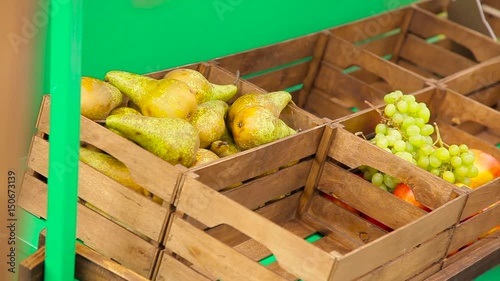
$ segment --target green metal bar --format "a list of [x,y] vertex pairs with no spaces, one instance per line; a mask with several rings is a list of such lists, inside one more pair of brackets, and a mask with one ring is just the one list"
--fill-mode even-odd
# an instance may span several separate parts
[[46,281],[59,281],[74,280],[75,263],[76,221],[78,178],[79,136],[80,126],[80,91],[81,69],[81,20],[82,0],[51,0],[50,42],[50,81],[51,95],[49,157],[47,230],[45,272],[44,277]]

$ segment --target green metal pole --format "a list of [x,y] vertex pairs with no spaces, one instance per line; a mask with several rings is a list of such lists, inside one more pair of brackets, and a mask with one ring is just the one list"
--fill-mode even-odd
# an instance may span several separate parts
[[51,91],[49,157],[48,202],[45,272],[44,279],[48,281],[61,281],[74,280],[75,263],[76,221],[77,205],[78,171],[80,118],[81,45],[81,20],[82,0],[52,0],[50,11],[51,15],[50,32],[50,85]]

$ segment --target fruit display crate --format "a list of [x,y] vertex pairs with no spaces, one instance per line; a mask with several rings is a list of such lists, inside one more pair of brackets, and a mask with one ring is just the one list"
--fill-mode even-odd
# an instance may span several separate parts
[[[500,57],[498,57],[480,64],[476,66],[457,73],[439,82],[443,85],[456,92],[464,95],[472,99],[482,103],[490,107],[500,111],[500,76],[497,74],[500,73]],[[480,137],[493,143],[500,143],[500,135],[494,136],[490,133],[481,135]]]
[[[134,182],[163,200],[162,205],[138,193],[81,161],[79,163],[77,238],[96,251],[147,278],[151,276],[161,248],[167,220],[171,212],[171,207],[183,171],[188,169],[181,165],[173,166],[135,143],[113,132],[98,122],[88,119],[82,115],[80,119],[80,141],[105,152],[122,162],[128,169]],[[25,174],[21,188],[19,202],[20,207],[40,218],[47,219],[47,190],[50,132],[50,95],[46,95],[43,99],[36,125],[38,133],[33,137],[27,162],[28,170]],[[214,83],[236,84],[239,90],[237,96],[248,93],[265,93],[263,90],[214,65],[205,63],[198,63],[181,67],[195,69],[204,74],[207,79]],[[290,103],[281,113],[281,119],[298,131],[312,127],[325,122]],[[68,162],[60,165],[57,169],[64,172],[72,162],[77,160],[78,155],[68,154]],[[148,74],[147,76],[160,79],[172,68],[162,71]]]
[[[498,1],[494,0],[480,0],[481,5],[484,18],[489,25],[493,31],[498,40],[500,33],[500,5]],[[418,8],[423,9],[441,17],[446,18],[448,17],[448,7],[450,4],[450,0],[429,0],[427,1],[423,1],[413,4]]]
[[413,5],[332,28],[330,31],[335,35],[378,56],[389,56],[390,61],[424,77],[440,80],[460,71],[471,67],[481,62],[500,56],[500,45],[489,37],[420,8]]
[[[167,228],[164,253],[173,256],[212,280],[353,280],[422,280],[438,272],[452,260],[465,254],[464,246],[472,242],[476,246],[483,243],[486,238],[475,241],[499,224],[499,178],[474,190],[453,185],[399,158],[380,149],[357,135],[360,131],[367,135],[372,133],[381,116],[374,110],[366,110],[303,133],[302,137],[283,140],[267,145],[254,152],[243,153],[233,158],[192,170],[193,174],[186,174],[175,204],[176,211]],[[439,123],[444,141],[459,141],[488,152],[500,160],[500,150],[471,135],[465,139],[466,132],[457,133],[455,128],[446,125],[450,118],[476,121],[498,131],[498,112],[449,90],[430,87],[415,94],[418,100],[429,103],[431,112],[438,112],[431,120]],[[363,165],[367,165],[389,174],[412,186],[416,198],[433,211],[427,212],[400,199],[368,182],[352,171]],[[393,229],[388,231],[346,208],[340,206],[344,204]],[[156,275],[159,281],[169,271],[169,267],[159,262]],[[254,177],[287,163],[296,163],[264,176]],[[244,184],[227,192],[222,188],[239,180]],[[321,194],[333,195],[338,201],[331,201]],[[487,237],[498,237],[498,229]],[[450,103],[462,106],[449,107]]]
[[[145,281],[149,280],[135,272],[102,255],[81,243],[76,242],[75,265],[75,279],[82,281],[107,280],[114,280]],[[45,269],[44,265],[46,257],[45,248],[46,231],[44,229],[39,236],[39,241],[38,250],[21,262],[19,269],[19,281],[44,281],[44,274]]]
[[[483,135],[493,133],[497,136],[500,132],[500,126],[496,120],[500,120],[500,112],[468,98],[448,88],[439,87],[426,89],[414,94],[418,101],[427,103],[432,113],[431,122],[437,122],[441,138],[445,143],[452,144],[464,143],[470,148],[478,149],[487,153],[496,159],[500,159],[500,149],[495,146],[498,142],[498,138],[492,142],[485,141]],[[468,257],[462,251],[486,236],[490,230],[490,237],[500,236],[500,177],[487,183],[468,191],[467,199],[459,219],[454,229],[450,244],[447,251],[447,256],[453,254],[444,262],[444,266],[458,259]],[[375,124],[381,119],[376,111],[370,111],[338,121],[349,131],[360,131],[367,134],[373,131]],[[485,133],[474,131],[470,132],[465,128],[460,128],[457,123],[472,122],[482,129]]]
[[298,106],[322,118],[336,119],[350,114],[357,110],[368,108],[363,99],[369,99],[377,105],[385,93],[398,89],[407,92],[413,92],[426,87],[433,82],[402,67],[393,64],[378,56],[351,44],[340,38],[332,36],[328,30],[318,32],[274,44],[219,58],[212,60],[219,66],[233,73],[239,72],[246,80],[268,91],[287,90],[292,93],[293,99]]

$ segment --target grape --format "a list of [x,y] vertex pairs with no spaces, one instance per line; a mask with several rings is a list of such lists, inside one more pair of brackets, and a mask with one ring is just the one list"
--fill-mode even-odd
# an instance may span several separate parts
[[414,135],[416,136],[410,136],[409,141],[414,147],[420,147],[424,145],[425,145],[425,140],[423,136],[419,135]]
[[440,159],[442,162],[446,162],[449,161],[450,157],[449,151],[445,148],[443,147],[439,147],[435,152],[436,157]]
[[375,133],[376,133],[379,134],[377,133],[384,134],[384,136],[387,132],[388,126],[386,124],[380,123],[376,125],[375,129]]
[[387,104],[394,104],[396,102],[397,98],[396,94],[392,93],[391,93],[384,95],[384,102]]
[[434,132],[434,128],[433,126],[429,124],[426,124],[421,127],[420,132],[423,136],[429,136]]
[[425,143],[429,145],[433,145],[434,142],[431,136],[425,136],[424,135]]
[[408,103],[406,101],[402,100],[400,101],[396,104],[397,110],[401,113],[406,113],[408,110]]
[[410,153],[414,152],[415,150],[414,146],[409,142],[406,142],[406,151]]
[[411,153],[404,151],[403,152],[399,152],[395,153],[395,155],[409,162],[413,162],[413,157]]
[[395,95],[396,99],[400,99],[405,95],[401,92],[403,91],[397,90],[393,92]]
[[386,138],[388,143],[388,147],[392,147],[394,144],[396,140],[396,137],[392,135],[387,135]]
[[415,96],[413,95],[403,95],[402,99],[410,105],[410,104],[414,103],[418,105],[419,104],[415,102],[416,100]]
[[414,118],[410,116],[406,117],[403,121],[402,126],[404,128],[408,128],[410,126],[415,124],[415,118]]
[[393,147],[394,147],[395,151],[399,151],[399,152],[407,150],[406,149],[406,145],[405,141],[401,140],[396,140]]
[[406,130],[406,134],[409,136],[415,136],[420,134],[420,128],[416,125],[410,125]]
[[[462,158],[458,156],[452,156],[450,159],[450,164],[455,168],[460,167],[462,164]],[[450,154],[451,156],[451,153]]]
[[442,163],[440,159],[434,154],[436,153],[434,153],[429,156],[429,162],[430,166],[434,168],[438,168],[440,167]]
[[430,117],[430,112],[428,108],[419,108],[421,109],[417,112],[418,116],[418,117],[422,118],[425,122],[426,124],[429,121]]
[[461,157],[463,164],[468,165],[470,165],[474,163],[475,158],[473,153],[467,152],[463,152],[465,153],[462,153],[460,157]]
[[394,136],[396,140],[402,140],[402,136],[400,132],[399,131],[399,130],[391,128],[389,128],[388,131],[388,135],[390,135]]
[[380,137],[377,139],[376,140],[376,145],[381,148],[387,148],[388,146],[388,141],[386,137],[384,136],[385,137]]
[[417,166],[418,166],[423,169],[427,169],[429,165],[429,157],[427,156],[420,156],[417,161]]
[[455,175],[458,177],[465,177],[467,176],[469,172],[469,168],[466,166],[462,166],[464,165],[457,167],[454,170]]
[[449,171],[444,171],[442,177],[445,181],[447,181],[451,183],[455,183],[455,174],[454,176],[453,172]]
[[399,113],[395,113],[392,117],[391,121],[392,120],[395,124],[400,124],[402,123],[404,119],[403,115]]
[[408,103],[408,112],[411,113],[416,113],[418,111],[419,107],[418,103],[414,102],[410,103],[409,101]]
[[451,156],[456,156],[460,155],[461,151],[458,145],[454,144],[452,145],[450,145],[448,149],[450,153]]
[[422,146],[419,151],[420,152],[424,155],[428,156],[429,155],[433,153],[434,152],[434,148],[431,145],[427,144],[423,146]]
[[477,175],[478,177],[478,168],[476,166],[472,165],[471,166],[467,168],[469,169],[468,170],[467,177],[472,178],[476,177]]
[[460,144],[459,147],[461,153],[465,153],[469,151],[469,150],[468,146],[464,144]]
[[378,173],[374,173],[372,177],[371,181],[374,185],[378,186],[382,185],[383,181],[383,175],[381,173],[377,172]]
[[386,107],[384,109],[384,114],[388,117],[392,117],[396,112],[396,107],[395,105],[391,103],[391,104],[386,105]]
[[438,176],[440,175],[441,171],[439,169],[435,168],[433,169],[431,169],[430,172],[435,175]]
[[384,175],[383,182],[386,187],[391,190],[394,189],[399,182],[397,179],[389,175],[385,174]]
[[415,124],[416,125],[420,128],[422,128],[426,123],[427,122],[423,119],[418,117],[413,119],[415,120]]

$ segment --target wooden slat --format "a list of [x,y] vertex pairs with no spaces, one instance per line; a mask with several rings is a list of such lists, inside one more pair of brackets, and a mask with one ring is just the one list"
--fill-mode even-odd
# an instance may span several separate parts
[[462,70],[466,69],[475,65],[475,62],[453,52],[432,44],[428,43],[414,35],[408,34],[403,45],[400,56],[406,60],[423,67],[431,72],[436,73],[444,77],[455,73]]
[[324,59],[325,61],[343,69],[352,66],[358,66],[379,76],[389,83],[394,89],[399,89],[404,92],[410,92],[424,88],[425,86],[426,79],[401,67],[350,43],[339,37],[331,35],[325,53]]
[[[165,222],[168,210],[160,205],[122,185],[80,161],[78,165],[79,169],[79,179],[78,196],[82,199],[96,207],[122,224],[156,241],[161,241],[162,237],[162,229]],[[39,137],[34,136],[32,146],[28,159],[28,167],[40,174],[46,177],[48,176],[49,154],[49,143]]]
[[[410,223],[427,213],[421,209],[406,203],[395,196],[375,186],[363,179],[333,164],[327,163],[324,168],[324,172],[318,185],[318,189],[329,194],[334,195],[349,205],[392,228],[396,229]],[[393,215],[393,210],[398,210],[397,215]],[[375,204],[378,202],[384,202],[384,204]],[[363,196],[358,195],[363,194]]]
[[210,279],[197,272],[173,257],[167,253],[164,252],[161,257],[159,270],[154,280],[163,281],[206,281],[210,280]]
[[[149,277],[152,271],[155,260],[155,256],[157,252],[157,248],[139,237],[86,207],[78,203],[77,211],[78,215],[77,238],[81,239],[86,245],[98,251],[105,256],[112,258],[127,267],[145,277]],[[31,176],[26,174],[23,180],[22,191],[19,198],[19,205],[26,210],[38,217],[47,218],[47,185]]]
[[322,225],[323,231],[325,234],[342,236],[349,240],[350,247],[357,248],[373,241],[386,234],[387,232],[361,218],[357,215],[332,202],[316,193],[312,198],[310,206],[308,210],[307,215],[311,220]]
[[500,225],[500,205],[497,205],[484,211],[461,223],[457,226],[453,235],[451,243],[448,251],[449,253],[477,240],[481,236],[493,228]]
[[418,65],[416,65],[403,59],[404,58],[400,58],[397,63],[399,65],[421,76],[430,78],[438,80],[442,78],[442,76],[438,76],[437,74],[427,71],[429,70],[424,69]]
[[290,63],[308,57],[312,55],[314,46],[316,42],[318,34],[314,33],[309,35],[258,48],[213,60],[221,67],[228,70],[233,73],[239,71],[241,75],[246,75]]
[[451,231],[444,231],[436,236],[436,237],[422,244],[408,253],[392,261],[362,277],[357,280],[364,281],[372,280],[374,281],[381,280],[394,281],[405,280],[425,270],[429,266],[435,263],[439,263],[443,258],[446,253],[447,246],[451,235]]
[[413,33],[423,38],[429,38],[438,34],[443,34],[448,38],[462,45],[470,50],[474,55],[477,61],[484,61],[495,57],[500,56],[500,45],[499,45],[488,37],[478,32],[473,31],[446,19],[438,17],[429,12],[421,10],[416,10],[412,21],[410,25],[409,32]]
[[463,220],[493,204],[500,201],[500,178],[495,179],[482,186],[475,189],[468,196],[467,202],[464,209],[462,214],[460,220]]
[[337,36],[339,36],[352,43],[363,41],[379,35],[393,30],[401,26],[405,15],[409,10],[406,8],[399,8],[385,13],[352,22],[330,29],[331,32]]
[[301,84],[304,80],[308,72],[311,62],[307,61],[295,65],[283,68],[276,70],[263,74],[245,79],[248,81],[264,89],[269,92],[288,89],[287,88]]
[[305,109],[318,116],[328,118],[333,120],[350,115],[352,112],[348,106],[344,104],[339,100],[327,94],[322,91],[317,89],[313,89],[310,94]]
[[495,58],[479,64],[474,67],[460,72],[448,77],[441,82],[446,85],[450,88],[450,89],[462,94],[468,94],[499,82],[498,74],[500,67],[500,58]]
[[205,166],[189,169],[200,177],[197,179],[214,189],[219,190],[236,183],[261,175],[266,172],[294,161],[314,154],[322,134],[324,126],[318,126],[318,127],[301,132],[291,137],[279,140],[269,144],[263,145],[257,148],[246,150],[235,155],[225,157],[221,160]]
[[[225,280],[284,280],[268,269],[254,262],[242,255],[239,255],[226,245],[209,236],[205,235],[204,232],[190,225],[179,217],[174,216],[171,231],[168,238],[170,243],[167,243],[169,249],[185,258],[206,270],[218,278]],[[231,264],[235,264],[239,266],[227,266]]]
[[340,280],[349,280],[365,274],[392,260],[393,260],[407,252],[407,250],[423,243],[434,237],[439,233],[444,231],[456,223],[465,203],[466,196],[461,196],[435,210],[431,213],[422,217],[414,222],[390,233],[369,244],[355,250],[342,257],[334,273],[336,278]]
[[474,243],[481,247],[475,247],[471,246],[455,255],[462,257],[455,262],[449,263],[444,262],[446,266],[440,271],[426,279],[428,281],[453,280],[472,280],[476,278],[481,274],[496,266],[500,263],[500,239],[484,239],[476,243]]
[[43,246],[38,248],[35,252],[21,262],[19,266],[19,270],[18,281],[44,281],[44,273],[45,251],[45,247]]

